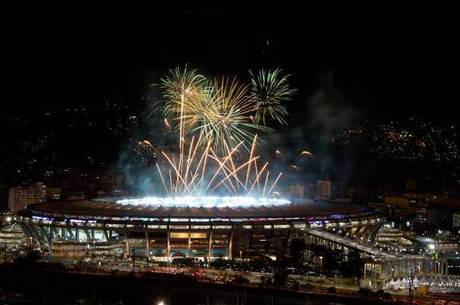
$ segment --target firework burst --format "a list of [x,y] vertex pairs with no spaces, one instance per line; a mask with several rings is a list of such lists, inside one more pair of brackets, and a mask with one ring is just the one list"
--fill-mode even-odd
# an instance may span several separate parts
[[[270,197],[283,173],[273,175],[270,171],[268,162],[263,163],[257,154],[258,134],[273,131],[265,125],[268,117],[284,124],[284,118],[287,114],[286,108],[282,105],[282,101],[290,99],[295,90],[289,87],[288,76],[283,76],[281,70],[266,71],[262,70],[256,74],[250,73],[252,78],[249,85],[240,82],[235,78],[223,77],[219,79],[210,80],[193,69],[184,68],[174,68],[161,80],[164,102],[162,109],[165,116],[164,125],[168,130],[179,130],[178,152],[172,153],[163,151],[155,152],[158,157],[156,168],[165,191],[170,194],[181,195],[204,195],[213,193],[239,195],[259,194],[263,197]],[[147,143],[139,143],[148,148]]]
[[256,73],[250,72],[251,81],[250,96],[256,106],[255,116],[256,122],[261,122],[265,125],[268,118],[277,121],[285,126],[286,124],[285,118],[288,114],[286,107],[283,105],[283,101],[291,100],[292,96],[297,90],[290,88],[288,78],[289,80],[290,75],[283,75],[282,69],[266,70],[263,69]]
[[229,153],[231,148],[242,142],[242,147],[249,151],[251,141],[256,134],[267,133],[274,131],[266,125],[267,117],[285,124],[284,118],[287,114],[286,108],[282,105],[282,101],[290,99],[295,90],[290,88],[288,82],[289,75],[282,76],[282,70],[278,69],[266,71],[262,70],[255,74],[250,71],[251,81],[249,85],[240,82],[235,78],[223,77],[219,79],[210,80],[193,69],[186,68],[173,68],[161,81],[161,87],[164,91],[163,95],[165,102],[163,109],[164,114],[171,124],[168,128],[178,129],[181,143],[185,141],[185,135],[194,136],[199,139],[199,143],[203,146],[210,142],[216,154],[224,155]]
[[161,79],[161,87],[163,90],[163,96],[165,99],[165,104],[163,110],[166,116],[175,118],[180,116],[183,113],[187,113],[188,108],[186,107],[190,104],[193,105],[197,98],[197,95],[201,94],[206,79],[203,75],[199,74],[196,69],[189,69],[186,65],[182,70],[179,66],[170,70],[165,77]]
[[247,86],[242,84],[235,79],[221,78],[223,79],[211,81],[201,102],[197,102],[199,111],[194,111],[192,116],[184,118],[185,121],[194,121],[194,125],[188,131],[193,134],[198,134],[204,145],[209,141],[213,143],[214,151],[229,153],[229,147],[235,147],[238,143],[243,142],[243,147],[249,148],[249,144],[254,137],[256,132],[270,132],[271,129],[263,125],[259,125],[252,120],[252,115],[255,109],[255,105],[248,95],[248,91]]

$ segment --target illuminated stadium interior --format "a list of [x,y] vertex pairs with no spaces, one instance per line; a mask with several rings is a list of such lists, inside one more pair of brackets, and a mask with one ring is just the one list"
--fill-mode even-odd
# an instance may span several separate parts
[[278,199],[262,197],[236,196],[190,196],[178,196],[174,197],[150,197],[126,199],[116,200],[115,202],[122,205],[142,206],[151,207],[202,207],[206,208],[239,207],[264,206],[276,206],[289,204],[291,202],[286,199]]

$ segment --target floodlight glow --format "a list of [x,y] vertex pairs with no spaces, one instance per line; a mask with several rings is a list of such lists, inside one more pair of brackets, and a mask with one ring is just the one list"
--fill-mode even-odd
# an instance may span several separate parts
[[221,197],[215,196],[175,196],[171,197],[150,197],[127,199],[117,200],[116,203],[123,205],[154,207],[198,207],[211,208],[215,207],[219,208],[224,207],[240,207],[263,206],[277,206],[290,204],[290,201],[286,199],[281,199],[261,197],[231,196],[225,196]]

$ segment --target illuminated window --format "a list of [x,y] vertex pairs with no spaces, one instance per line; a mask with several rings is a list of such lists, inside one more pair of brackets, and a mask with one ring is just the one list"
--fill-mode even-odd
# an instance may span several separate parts
[[306,228],[306,224],[304,223],[297,223],[293,225],[295,226],[293,227],[300,229]]
[[121,228],[125,225],[121,224],[107,224],[106,227],[111,228]]
[[[179,239],[188,239],[189,237],[189,233],[187,232],[171,232],[170,234],[170,238]],[[207,233],[191,233],[190,236],[190,238],[195,239],[206,239],[207,237]]]
[[219,230],[220,229],[230,229],[233,227],[229,225],[213,225],[213,229]]
[[181,239],[188,239],[189,237],[189,233],[177,232],[171,232],[170,234],[170,238]]
[[190,236],[193,239],[206,239],[207,237],[207,233],[191,233]]
[[192,227],[190,228],[195,229],[210,229],[211,226],[209,225],[192,225]]
[[274,225],[274,228],[277,229],[286,229],[290,228],[290,225],[288,224],[277,224],[279,225]]

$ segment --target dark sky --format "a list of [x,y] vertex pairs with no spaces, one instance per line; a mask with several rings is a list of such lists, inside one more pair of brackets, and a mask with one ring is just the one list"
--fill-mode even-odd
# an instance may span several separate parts
[[[456,106],[460,97],[458,30],[459,26],[455,8],[414,5],[381,6],[365,7],[359,5],[336,7],[293,6],[278,1],[275,6],[251,8],[234,3],[230,9],[182,9],[140,8],[136,11],[125,8],[115,13],[108,6],[103,9],[85,8],[30,7],[4,11],[1,21],[2,82],[0,115],[14,113],[36,118],[33,124],[25,128],[22,136],[9,128],[0,128],[0,136],[6,145],[0,148],[14,160],[17,155],[15,148],[22,140],[35,141],[47,129],[37,111],[68,105],[98,106],[96,111],[90,111],[102,126],[86,129],[67,128],[66,116],[50,123],[57,135],[50,138],[50,148],[56,149],[62,166],[86,164],[88,155],[109,165],[116,165],[126,147],[120,136],[108,135],[105,120],[117,118],[115,114],[104,112],[103,103],[114,100],[136,106],[149,85],[170,68],[187,63],[208,75],[235,74],[245,78],[248,69],[279,66],[292,75],[292,86],[299,90],[294,100],[289,102],[289,127],[274,127],[279,131],[271,135],[268,146],[275,143],[295,151],[307,147],[323,158],[320,171],[330,165],[326,148],[339,129],[361,122],[365,119],[406,121],[412,114],[445,124],[458,123]],[[132,139],[144,138],[145,134],[136,131]],[[14,163],[4,159],[4,163],[15,171]],[[341,158],[338,163],[348,166]],[[344,170],[349,176],[352,170]]]
[[296,103],[301,104],[317,91],[322,76],[329,75],[335,85],[346,93],[348,105],[376,118],[398,117],[403,118],[411,114],[421,114],[435,120],[456,119],[452,108],[458,100],[459,67],[456,22],[449,9],[408,7],[360,7],[367,10],[362,12],[356,8],[278,7],[250,9],[242,6],[229,9],[167,10],[151,8],[142,14],[127,11],[123,14],[113,14],[108,11],[67,10],[63,13],[14,12],[5,22],[3,42],[5,67],[2,72],[6,85],[1,94],[3,111],[23,112],[60,104],[101,103],[107,98],[118,97],[129,103],[136,102],[146,86],[155,76],[173,65],[187,62],[210,73],[241,73],[248,68],[266,66],[281,66],[294,75],[293,82],[300,91]]

